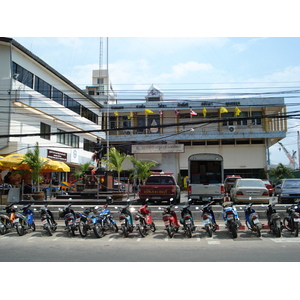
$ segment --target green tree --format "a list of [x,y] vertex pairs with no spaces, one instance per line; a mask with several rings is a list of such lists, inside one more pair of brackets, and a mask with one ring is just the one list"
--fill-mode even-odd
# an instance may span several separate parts
[[[109,153],[104,155],[105,156],[108,158],[106,161],[101,161],[108,164],[109,168],[110,169],[114,169],[117,171],[118,177],[118,183],[120,183],[120,175],[121,171],[123,171],[123,170],[122,166],[126,158],[129,157],[128,155],[124,153],[120,153],[115,147],[111,147],[109,151]],[[120,189],[120,184],[118,185],[118,189]]]
[[37,190],[39,193],[40,189],[40,176],[42,172],[44,167],[47,163],[49,161],[42,160],[40,157],[40,151],[38,142],[37,141],[33,150],[33,152],[30,148],[24,156],[24,158],[20,164],[25,163],[29,165],[31,171],[33,183],[37,184]]
[[143,161],[134,159],[134,157],[130,156],[130,159],[134,166],[134,171],[133,178],[142,180],[143,185],[144,184],[146,180],[150,175],[153,172],[149,170],[151,167],[156,165],[156,163],[152,161]]
[[90,166],[91,166],[91,162],[87,162],[85,163],[80,165],[79,170],[73,174],[74,179],[81,180],[85,177],[85,171],[88,171]]
[[286,178],[292,178],[294,177],[292,169],[289,168],[284,166],[282,163],[279,163],[277,167],[269,170],[269,175],[273,178],[275,179],[272,179],[276,182],[281,179]]

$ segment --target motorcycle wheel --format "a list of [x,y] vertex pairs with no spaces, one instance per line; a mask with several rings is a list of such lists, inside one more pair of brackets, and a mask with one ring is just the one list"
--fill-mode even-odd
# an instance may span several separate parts
[[175,229],[173,223],[170,222],[169,226],[165,229],[167,229],[168,236],[171,238],[173,238],[175,231]]
[[71,229],[72,236],[75,236],[75,230],[76,230],[75,226],[72,226]]
[[52,236],[52,234],[51,229],[49,224],[47,223],[44,228],[49,235]]
[[298,237],[299,231],[299,227],[298,223],[295,223],[295,237]]
[[31,226],[33,232],[34,231],[36,230],[36,226],[34,222],[33,222]]
[[292,231],[292,229],[289,225],[289,221],[288,223],[289,219],[288,217],[284,217],[283,222],[284,229],[285,227],[288,231]]
[[104,235],[104,231],[100,223],[96,223],[93,229],[94,233],[97,238],[102,238]]
[[121,227],[122,232],[124,236],[124,237],[128,237],[128,235],[129,235],[127,226],[123,225]]
[[276,237],[281,237],[281,229],[280,224],[278,227],[277,221],[274,226],[275,228],[274,229]]
[[144,237],[147,235],[147,231],[145,222],[142,221],[140,225],[138,226],[138,230],[141,236]]
[[261,237],[261,232],[259,227],[257,225],[256,228],[257,237]]
[[19,236],[23,236],[25,232],[25,230],[21,224],[22,223],[17,223],[16,225],[16,229]]
[[212,230],[211,226],[207,225],[205,227],[207,233],[209,237],[212,237]]
[[8,230],[7,229],[4,223],[1,221],[0,224],[0,232],[2,235],[6,234]]
[[[79,224],[79,232],[82,237],[86,237],[87,235],[87,230],[85,226],[85,223],[82,221],[80,221]],[[73,227],[72,230],[73,232]]]
[[191,238],[192,237],[192,233],[191,226],[187,226],[186,229],[186,234],[188,238]]
[[115,231],[117,233],[119,229],[118,230],[118,226],[115,224],[113,224],[114,233]]
[[233,225],[235,224],[231,224],[230,226],[230,230],[232,235],[232,238],[237,238],[237,230],[236,226]]
[[155,232],[156,231],[156,227],[154,223],[153,222],[150,226],[152,232]]

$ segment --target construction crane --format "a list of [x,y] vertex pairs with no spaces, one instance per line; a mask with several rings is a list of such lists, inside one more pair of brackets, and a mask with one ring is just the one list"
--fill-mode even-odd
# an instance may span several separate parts
[[293,165],[294,169],[296,168],[296,162],[295,160],[296,152],[298,152],[293,150],[293,152],[292,156],[289,152],[281,142],[278,142],[283,149],[286,155],[289,160],[291,165]]

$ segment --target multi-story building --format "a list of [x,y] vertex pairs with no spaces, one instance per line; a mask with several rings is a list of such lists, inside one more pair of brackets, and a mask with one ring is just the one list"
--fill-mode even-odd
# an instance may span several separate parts
[[105,70],[101,69],[99,70],[93,70],[92,83],[92,85],[86,87],[86,93],[90,95],[100,103],[103,104],[107,104],[111,105],[117,103],[117,96],[115,92],[113,91],[112,86],[109,81],[108,71],[106,68]]
[[1,116],[0,133],[0,155],[4,156],[11,153],[25,153],[38,142],[40,147],[41,156],[63,161],[71,167],[71,171],[75,171],[80,164],[90,161],[97,142],[105,139],[105,135],[101,130],[101,117],[102,105],[92,97],[87,94],[42,60],[13,39],[9,38],[0,38],[0,112]]
[[[170,171],[177,175],[179,173],[183,176],[188,176],[188,156],[197,153],[214,153],[222,155],[224,160],[224,175],[235,174],[244,177],[259,177],[260,173],[267,170],[269,165],[269,148],[286,136],[287,126],[285,117],[286,109],[283,97],[267,98],[213,99],[190,101],[183,100],[179,102],[164,100],[164,96],[160,89],[152,85],[149,89],[145,101],[104,106],[103,111],[103,128],[107,128],[107,120],[109,119],[109,143],[134,155],[136,159],[156,161],[157,165],[151,169],[158,171]],[[109,118],[105,116],[109,112]]]

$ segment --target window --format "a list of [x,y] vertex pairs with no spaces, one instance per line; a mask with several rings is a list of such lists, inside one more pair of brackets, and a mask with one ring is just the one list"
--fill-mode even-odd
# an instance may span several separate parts
[[83,148],[85,151],[93,152],[95,151],[96,143],[86,139],[84,139],[84,143]]
[[51,131],[51,126],[47,124],[41,122],[40,125],[40,137],[45,139],[50,140],[50,134],[49,134]]
[[61,133],[59,134],[57,134],[57,143],[65,144],[66,145],[70,146],[74,148],[79,148],[79,136],[73,135],[75,134],[68,133],[62,130],[58,129],[57,132]]
[[52,98],[54,101],[62,105],[63,105],[63,93],[57,89],[53,87]]
[[252,111],[252,116],[255,117],[260,117],[258,118],[252,119],[252,125],[261,125],[262,123],[261,115],[262,115],[261,111],[254,111],[253,113]]
[[43,80],[36,76],[35,77],[35,90],[48,98],[51,98],[51,85],[50,85]]
[[97,78],[97,84],[104,84],[104,78]]
[[[229,113],[224,113],[222,114],[222,118],[232,118],[234,117],[234,113],[232,112],[227,112]],[[234,124],[233,120],[224,120],[223,122],[223,126],[232,126]]]
[[72,98],[66,95],[64,95],[64,103],[65,107],[66,107],[78,114],[80,114],[80,110],[81,106],[79,103]]
[[15,76],[15,79],[27,86],[31,88],[33,88],[33,73],[30,72],[24,68],[17,64],[13,62],[13,76]]
[[[237,121],[237,125],[242,125],[247,126],[247,119],[243,119],[245,120],[239,120]],[[246,118],[248,117],[248,112],[241,112],[239,116],[237,117]]]

